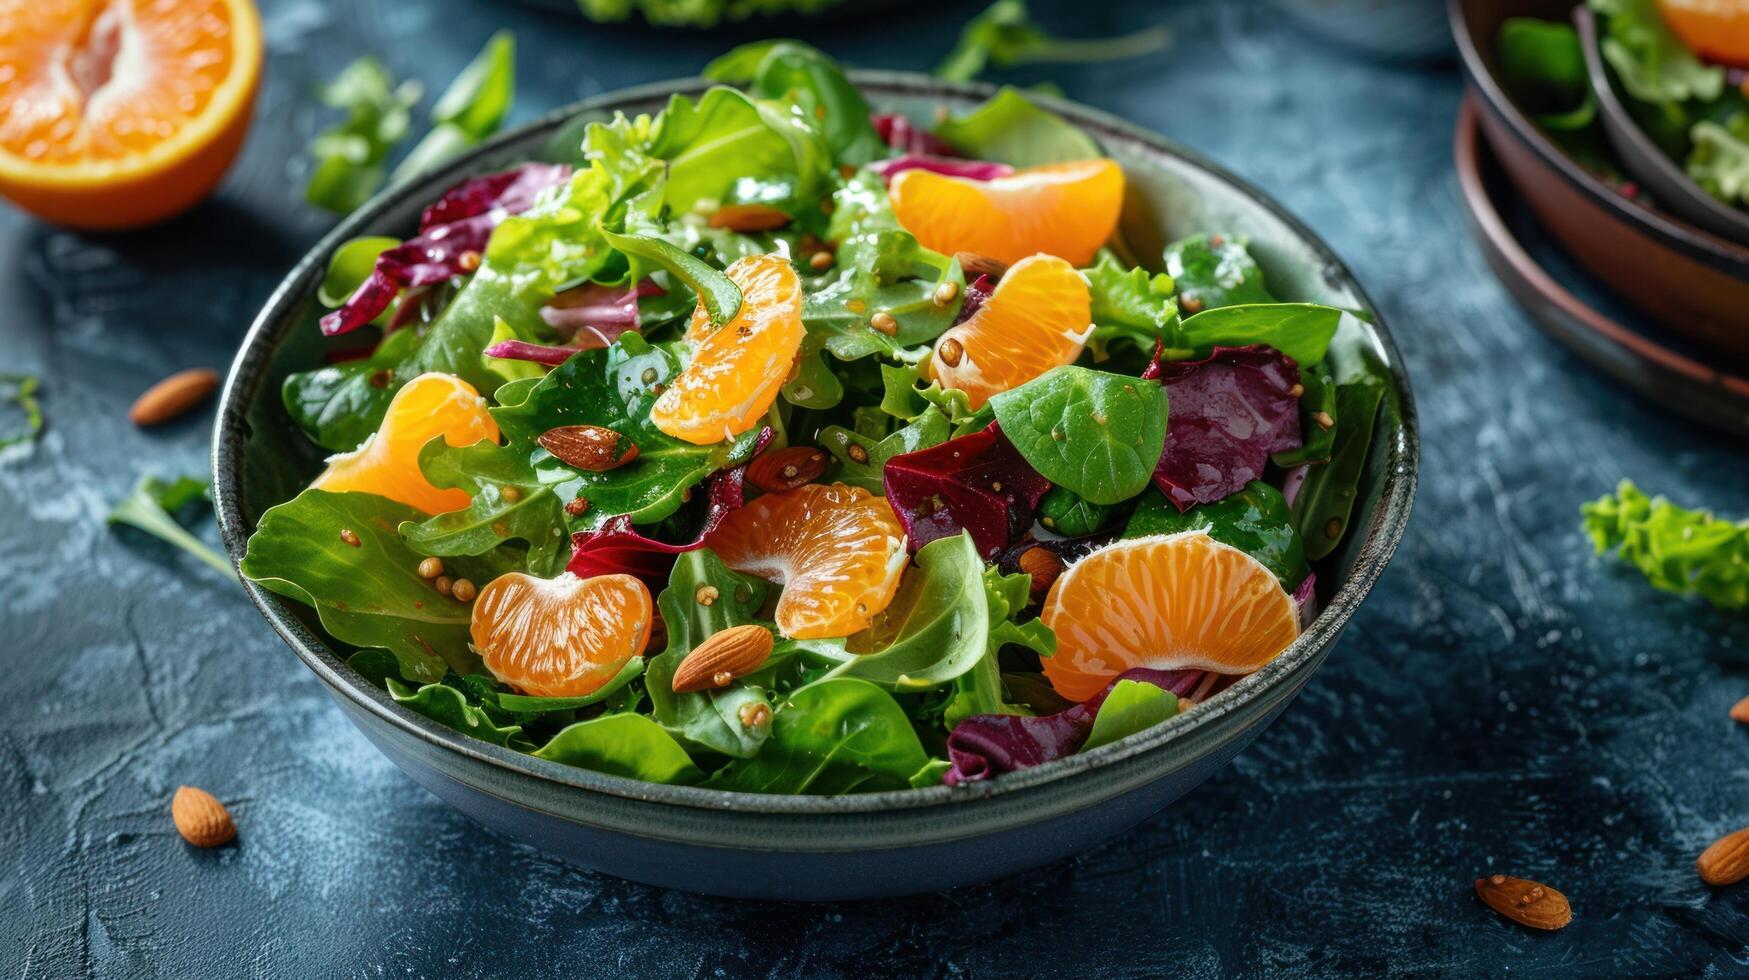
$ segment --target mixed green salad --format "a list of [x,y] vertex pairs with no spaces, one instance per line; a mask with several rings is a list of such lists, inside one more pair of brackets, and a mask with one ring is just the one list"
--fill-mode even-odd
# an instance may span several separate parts
[[330,460],[305,490],[261,515],[240,568],[249,580],[309,607],[354,668],[406,708],[482,740],[557,762],[643,780],[754,792],[828,794],[975,782],[1101,746],[1192,708],[1279,654],[1313,617],[1317,565],[1347,536],[1387,382],[1352,313],[1278,298],[1243,238],[1215,228],[1138,256],[1119,227],[1126,176],[1091,137],[1024,93],[1007,89],[970,110],[918,119],[876,113],[828,56],[793,41],[739,47],[705,69],[716,86],[651,115],[587,114],[560,128],[536,160],[462,181],[430,204],[411,238],[356,238],[336,250],[321,291],[330,362],[284,380],[285,414]]

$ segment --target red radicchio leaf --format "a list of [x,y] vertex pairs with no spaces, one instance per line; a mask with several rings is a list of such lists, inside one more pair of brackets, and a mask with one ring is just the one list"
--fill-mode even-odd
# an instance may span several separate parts
[[931,156],[918,153],[907,153],[898,157],[870,163],[867,168],[889,183],[895,175],[905,170],[920,169],[940,174],[982,181],[1008,176],[1014,173],[1014,167],[999,162],[968,160]]
[[[656,594],[666,587],[676,556],[703,547],[707,537],[719,527],[728,514],[741,507],[745,501],[745,476],[747,464],[716,472],[706,482],[706,507],[696,535],[690,542],[677,544],[660,541],[642,534],[625,514],[611,518],[595,531],[578,532],[573,535],[574,552],[566,570],[580,578],[617,573],[629,574],[642,580]],[[772,429],[766,428],[759,435],[753,455],[757,456],[773,437]]]
[[875,114],[870,118],[878,135],[889,147],[908,153],[950,157],[959,155],[950,145],[927,131],[918,129],[905,116],[898,114]]
[[1036,504],[1052,485],[1027,464],[994,422],[987,428],[923,450],[891,457],[883,468],[883,486],[886,498],[906,531],[912,552],[935,540],[969,530],[980,556],[992,560],[1032,524]]
[[557,294],[540,312],[543,321],[565,336],[588,337],[589,341],[579,345],[585,349],[610,345],[623,332],[640,329],[637,300],[642,297],[667,295],[665,291],[647,278],[631,289],[590,283]]
[[957,724],[946,740],[950,767],[943,775],[944,784],[959,785],[1034,766],[1075,754],[1090,736],[1100,706],[1121,679],[1147,682],[1183,698],[1204,681],[1207,671],[1198,670],[1159,671],[1147,668],[1132,668],[1119,675],[1099,693],[1087,701],[1051,715],[1033,717],[1010,715],[977,715]]
[[452,188],[423,214],[420,234],[378,255],[372,273],[341,307],[325,315],[320,321],[322,333],[331,336],[347,333],[371,322],[405,289],[436,284],[472,270],[463,266],[478,259],[485,249],[493,230],[507,217],[530,207],[541,191],[568,178],[572,169],[566,165],[526,164],[510,171],[470,179]]
[[1317,599],[1315,591],[1316,573],[1309,571],[1292,595],[1297,615],[1299,628],[1302,632],[1310,627],[1316,618],[1318,611]]
[[483,351],[486,356],[503,359],[519,360],[554,366],[561,364],[583,347],[545,345],[516,340],[507,340],[490,345]]
[[977,278],[966,286],[961,307],[952,325],[956,326],[970,319],[992,296],[995,288],[995,282],[986,274],[980,274]]
[[1180,511],[1226,497],[1262,476],[1271,454],[1301,446],[1298,397],[1292,390],[1299,384],[1299,369],[1292,359],[1263,344],[1238,347],[1217,347],[1207,360],[1161,363],[1157,358],[1141,376],[1164,382],[1170,407],[1167,438],[1153,480]]

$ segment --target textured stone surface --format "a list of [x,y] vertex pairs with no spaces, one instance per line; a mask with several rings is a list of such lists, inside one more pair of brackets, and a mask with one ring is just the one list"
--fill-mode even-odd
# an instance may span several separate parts
[[[328,221],[301,204],[298,148],[319,121],[309,91],[365,49],[440,87],[502,20],[522,41],[518,119],[608,88],[688,73],[733,39],[606,29],[482,0],[266,0],[271,66],[246,156],[215,201],[165,229],[109,239],[70,235],[0,212],[0,370],[42,374],[50,426],[37,446],[0,457],[0,663],[12,695],[0,723],[0,967],[11,975],[321,976],[648,973],[652,975],[1003,975],[1095,970],[1111,975],[1438,973],[1729,974],[1749,965],[1749,903],[1741,890],[1709,891],[1691,861],[1713,837],[1749,822],[1749,738],[1725,714],[1749,688],[1749,621],[1648,591],[1634,576],[1590,557],[1575,507],[1627,475],[1676,498],[1749,514],[1744,453],[1617,391],[1537,333],[1494,281],[1466,233],[1448,160],[1459,82],[1454,69],[1354,63],[1251,3],[1115,4],[1055,12],[1052,23],[1089,34],[1166,18],[1177,34],[1171,51],[1138,63],[1049,73],[1072,95],[1183,140],[1272,192],[1334,244],[1386,312],[1416,381],[1425,439],[1421,494],[1401,553],[1341,645],[1298,702],[1228,770],[1136,832],[1069,863],[989,886],[886,903],[824,907],[761,906],[689,897],[582,873],[478,829],[403,778],[358,735],[230,582],[154,542],[105,529],[101,517],[142,471],[197,472],[206,467],[207,417],[144,434],[124,424],[125,407],[151,380],[188,365],[224,366],[255,308]],[[907,19],[809,27],[805,36],[866,66],[927,67],[976,4],[960,2]],[[1472,878],[1496,870],[1547,881],[1572,898],[1576,923],[1550,936],[1508,925],[1473,899]],[[241,831],[235,847],[196,853],[175,836],[168,800],[187,781],[229,802]]]

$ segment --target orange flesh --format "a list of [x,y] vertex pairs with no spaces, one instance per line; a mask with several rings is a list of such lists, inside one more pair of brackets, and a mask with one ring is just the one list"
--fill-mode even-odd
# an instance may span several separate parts
[[986,181],[943,175],[921,169],[904,170],[893,179],[889,191],[895,217],[923,246],[945,253],[969,251],[1011,264],[1039,252],[1058,256],[1077,266],[1087,265],[1116,228],[1124,193],[1124,176],[1117,164],[1107,158],[1026,168],[1011,175]]
[[1055,689],[1066,698],[1085,702],[1128,668],[1204,669],[1226,674],[1246,674],[1257,670],[1281,652],[1299,633],[1295,605],[1274,574],[1247,554],[1210,538],[1203,530],[1176,534],[1114,542],[1070,567],[1050,588],[1040,618],[1057,634],[1058,653],[1042,660],[1044,672]]
[[1665,22],[1686,46],[1704,59],[1741,66],[1749,66],[1749,0],[1658,0],[1658,9]]
[[783,635],[798,639],[844,637],[865,629],[892,601],[908,559],[904,531],[884,499],[842,484],[810,484],[779,494],[766,494],[732,513],[705,542],[730,568],[785,585],[774,616]]
[[965,390],[972,408],[979,408],[992,396],[1025,383],[1060,365],[1072,363],[1082,350],[1091,328],[1090,289],[1081,274],[1065,260],[1043,254],[1021,259],[1001,279],[992,295],[976,313],[938,338],[929,367],[930,375],[944,387]]
[[355,451],[330,457],[328,467],[309,486],[334,492],[358,491],[376,494],[411,506],[431,515],[467,508],[472,497],[460,488],[437,488],[426,480],[418,464],[420,451],[433,439],[441,437],[451,447],[469,446],[483,439],[497,440],[500,433],[486,406],[486,402],[470,384],[451,375],[431,372],[412,379],[396,393],[378,430]]
[[644,652],[649,639],[653,606],[648,589],[635,577],[617,573],[583,580],[568,572],[553,579],[540,579],[520,573],[508,573],[488,583],[474,600],[470,636],[486,667],[498,680],[526,694],[543,697],[582,697],[597,691],[620,671],[628,661]]

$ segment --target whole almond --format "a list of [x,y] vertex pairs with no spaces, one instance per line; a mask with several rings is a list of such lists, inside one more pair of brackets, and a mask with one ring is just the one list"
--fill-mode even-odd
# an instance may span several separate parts
[[1710,885],[1721,886],[1735,884],[1749,876],[1749,827],[1724,836],[1706,848],[1695,862],[1701,879]]
[[671,688],[676,693],[703,691],[726,686],[733,680],[757,669],[769,658],[775,643],[772,634],[763,627],[749,624],[727,628],[711,635],[695,648],[683,659],[672,677]]
[[960,264],[966,280],[970,282],[980,275],[987,275],[993,280],[1000,280],[1009,267],[998,259],[966,251],[958,251],[954,256]]
[[711,215],[708,222],[711,227],[740,232],[758,232],[774,230],[786,226],[792,220],[788,214],[772,206],[761,204],[737,204],[721,207]]
[[769,492],[782,492],[810,483],[824,473],[827,465],[827,455],[816,448],[804,446],[792,446],[764,454],[752,461],[747,470],[747,479],[760,489]]
[[236,830],[233,820],[224,805],[212,795],[201,789],[185,785],[178,788],[172,800],[172,817],[178,831],[187,842],[195,846],[206,848],[221,846],[235,838]]
[[574,425],[551,428],[537,438],[537,442],[559,460],[578,469],[594,472],[604,472],[626,464],[636,459],[638,455],[637,447],[614,430],[594,425]]
[[1534,881],[1498,874],[1476,879],[1475,889],[1482,901],[1501,915],[1528,927],[1545,930],[1560,929],[1572,921],[1571,907],[1566,897],[1557,890]]
[[1749,723],[1749,697],[1745,697],[1734,704],[1729,713],[1731,718],[1736,721],[1742,723]]
[[1020,554],[1017,564],[1021,571],[1031,576],[1030,589],[1031,595],[1036,598],[1043,596],[1050,588],[1064,569],[1064,563],[1056,553],[1046,547],[1035,546]]
[[134,403],[129,412],[130,420],[138,426],[145,427],[159,425],[177,418],[209,397],[219,384],[220,378],[215,370],[201,368],[182,371],[163,379],[146,390]]

